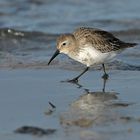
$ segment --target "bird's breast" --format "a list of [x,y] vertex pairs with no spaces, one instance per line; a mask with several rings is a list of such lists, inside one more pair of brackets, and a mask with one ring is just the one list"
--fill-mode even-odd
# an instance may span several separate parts
[[87,66],[90,66],[100,64],[110,60],[111,59],[116,56],[116,53],[114,52],[115,53],[111,52],[107,53],[103,53],[97,50],[93,47],[87,46],[89,47],[82,47],[78,49],[80,50],[76,53],[71,55],[68,55],[73,59]]

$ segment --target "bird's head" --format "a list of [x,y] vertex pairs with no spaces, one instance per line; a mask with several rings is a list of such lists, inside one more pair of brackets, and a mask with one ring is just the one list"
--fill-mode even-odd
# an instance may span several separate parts
[[51,62],[58,54],[63,53],[69,55],[67,54],[71,53],[71,51],[75,48],[76,44],[76,40],[74,36],[75,35],[69,34],[63,34],[65,35],[60,35],[62,36],[58,37],[57,42],[57,49],[49,61],[48,64],[48,66]]

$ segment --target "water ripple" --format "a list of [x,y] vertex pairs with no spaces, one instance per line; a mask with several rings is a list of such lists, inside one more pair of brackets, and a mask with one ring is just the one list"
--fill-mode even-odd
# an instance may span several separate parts
[[[4,28],[0,29],[0,64],[1,68],[17,68],[21,67],[26,68],[47,68],[47,63],[50,58],[54,52],[55,50],[56,42],[56,38],[57,38],[59,34],[53,34],[45,33],[34,31],[30,32],[28,31],[24,31],[16,30],[8,28]],[[140,70],[140,66],[139,62],[140,58],[139,51],[140,48],[139,45],[137,47],[126,50],[121,56],[120,54],[119,60],[116,60],[111,63],[108,63],[107,66],[109,69],[130,70]],[[51,66],[49,67],[54,67],[72,70],[80,70],[83,66],[77,62],[74,61],[70,59],[64,55],[60,55],[58,58],[53,61]],[[127,30],[125,31],[114,31],[113,33],[120,37],[125,39],[126,40],[132,40],[136,43],[137,40],[140,36],[140,30]],[[97,66],[93,68],[95,69],[99,69],[102,67]],[[132,39],[134,38],[136,41]]]

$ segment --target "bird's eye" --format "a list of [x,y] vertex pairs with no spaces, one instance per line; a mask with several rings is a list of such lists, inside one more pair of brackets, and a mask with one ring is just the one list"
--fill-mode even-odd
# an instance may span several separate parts
[[67,44],[65,42],[61,45],[65,46]]

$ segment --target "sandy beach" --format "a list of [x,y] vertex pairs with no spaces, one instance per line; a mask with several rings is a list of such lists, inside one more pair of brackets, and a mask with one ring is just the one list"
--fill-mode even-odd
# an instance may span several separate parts
[[[140,0],[129,1],[131,0],[87,0],[89,1],[81,0],[60,0],[56,1],[48,0],[0,0],[0,88],[0,140],[76,140],[140,140],[140,44]],[[103,73],[101,66],[96,66],[92,68],[85,74],[81,77],[78,84],[73,84],[61,81],[73,78],[82,72],[85,67],[64,55],[60,55],[48,66],[48,62],[56,50],[56,40],[59,35],[63,33],[72,33],[77,27],[86,27],[97,28],[108,31],[121,40],[125,42],[138,43],[138,46],[127,49],[110,62],[105,65],[110,79],[104,82],[101,77]]]

